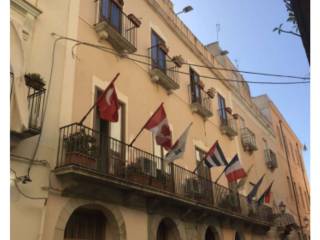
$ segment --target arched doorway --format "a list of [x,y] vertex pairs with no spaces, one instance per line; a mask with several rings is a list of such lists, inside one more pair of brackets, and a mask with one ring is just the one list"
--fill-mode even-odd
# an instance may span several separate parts
[[93,209],[79,208],[73,212],[68,221],[66,226],[64,235],[64,239],[84,239],[101,240],[105,240],[106,231],[106,227],[107,223],[106,218],[102,212],[98,210]]
[[235,234],[235,240],[244,240],[244,238],[240,232],[239,234],[238,230]]
[[209,226],[206,231],[205,234],[205,240],[218,240],[219,238],[218,239],[218,234],[214,228]]
[[180,240],[179,233],[176,225],[171,219],[167,218],[164,218],[160,223],[157,230],[157,240]]
[[103,211],[97,208],[84,207],[80,207],[75,210],[70,217],[66,225],[64,233],[64,239],[66,240],[83,239],[98,240],[115,239],[119,239],[119,229],[113,221],[115,221]]

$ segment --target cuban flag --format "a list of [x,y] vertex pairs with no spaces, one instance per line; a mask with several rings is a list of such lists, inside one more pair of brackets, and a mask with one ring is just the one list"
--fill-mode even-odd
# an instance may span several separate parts
[[183,155],[184,154],[187,140],[188,133],[192,123],[189,124],[189,125],[184,131],[180,137],[175,143],[172,147],[171,149],[166,155],[164,159],[166,161],[170,163],[177,159],[181,158]]
[[243,178],[247,176],[246,172],[245,172],[240,163],[240,161],[237,154],[236,154],[230,162],[226,168],[225,173],[227,179],[229,183],[235,182],[239,179]]
[[219,166],[226,166],[228,163],[225,158],[224,154],[218,142],[217,140],[207,153],[205,157],[204,161],[208,168]]
[[172,134],[169,125],[167,117],[162,103],[152,116],[150,118],[145,125],[144,128],[152,132],[155,136],[156,143],[164,148],[169,151],[171,149],[172,145]]

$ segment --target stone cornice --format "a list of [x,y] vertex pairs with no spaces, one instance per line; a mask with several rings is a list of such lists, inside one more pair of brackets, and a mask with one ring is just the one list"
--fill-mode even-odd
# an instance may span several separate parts
[[24,13],[28,13],[34,17],[36,18],[37,17],[42,13],[42,11],[30,3],[25,0],[11,0],[11,6],[12,8],[16,8],[23,11]]

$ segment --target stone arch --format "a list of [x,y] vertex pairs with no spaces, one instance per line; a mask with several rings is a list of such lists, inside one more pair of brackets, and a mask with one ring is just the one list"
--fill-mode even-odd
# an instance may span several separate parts
[[208,224],[204,224],[200,227],[199,228],[199,232],[200,238],[201,240],[205,240],[206,238],[206,234],[209,229],[213,234],[215,240],[222,240],[223,238],[222,232],[220,227],[219,226],[217,222],[212,223]]
[[239,230],[236,230],[234,234],[234,240],[245,240],[245,238],[243,232]]
[[64,240],[64,232],[68,221],[73,212],[77,209],[82,208],[91,208],[99,210],[104,214],[107,220],[116,231],[116,236],[112,239],[119,240],[126,240],[126,228],[123,216],[120,210],[117,206],[111,204],[107,204],[99,201],[93,201],[77,199],[69,199],[63,208],[60,212],[59,217],[55,226],[53,240]]
[[149,225],[148,232],[149,230],[148,237],[149,235],[148,239],[153,240],[157,240],[157,236],[158,228],[163,220],[166,224],[170,225],[176,229],[176,239],[179,240],[186,240],[186,237],[184,225],[182,221],[178,219],[170,217],[170,216],[150,215],[149,216]]

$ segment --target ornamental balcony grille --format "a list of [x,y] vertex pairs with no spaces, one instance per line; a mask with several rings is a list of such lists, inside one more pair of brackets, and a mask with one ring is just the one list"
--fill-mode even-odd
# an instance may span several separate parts
[[241,139],[242,145],[245,151],[252,152],[257,150],[259,148],[257,148],[255,135],[249,128],[245,127],[240,129],[241,137]]
[[225,109],[219,109],[218,112],[219,112],[220,124],[220,131],[224,134],[231,138],[238,135],[236,121],[231,113],[230,113]]
[[265,157],[265,160],[266,164],[269,169],[273,170],[278,167],[276,155],[271,149],[267,149],[264,151],[265,155],[264,153]]
[[200,86],[196,86],[193,84],[189,84],[189,99],[192,111],[196,112],[204,118],[208,118],[212,116],[213,116],[211,101],[211,99],[208,95]]
[[[187,206],[196,205],[204,211],[215,212],[231,218],[236,218],[249,223],[260,224],[263,228],[272,226],[272,209],[264,205],[253,207],[248,203],[246,197],[230,189],[225,187],[175,164],[166,165],[163,159],[140,149],[110,137],[102,138],[99,132],[77,123],[74,123],[60,128],[57,162],[55,173],[62,181],[64,187],[61,194],[69,194],[84,195],[94,197],[103,197],[103,192],[111,188],[119,189],[126,191],[140,193],[144,196],[150,196],[163,198],[169,200],[171,204],[187,204]],[[93,187],[98,191],[92,191]]]

